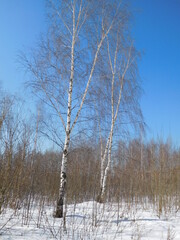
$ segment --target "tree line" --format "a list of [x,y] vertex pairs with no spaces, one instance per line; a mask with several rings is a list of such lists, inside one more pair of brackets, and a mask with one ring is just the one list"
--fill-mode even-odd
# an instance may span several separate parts
[[[42,205],[46,203],[53,204],[58,200],[59,183],[59,172],[62,162],[58,159],[62,159],[63,151],[51,150],[42,151],[38,145],[39,138],[36,136],[41,134],[36,132],[37,120],[31,126],[22,116],[22,112],[18,112],[17,104],[5,98],[4,103],[8,100],[7,104],[2,104],[1,107],[5,107],[4,112],[8,104],[16,104],[16,108],[11,107],[11,111],[2,119],[1,132],[0,174],[0,212],[4,211],[7,206],[17,210],[23,207],[27,218],[31,213],[33,205],[38,202]],[[105,201],[122,203],[124,201],[131,205],[135,202],[143,204],[145,200],[153,204],[159,215],[164,210],[168,212],[173,207],[179,208],[180,179],[179,175],[180,167],[180,149],[174,147],[170,140],[164,142],[161,140],[154,140],[144,143],[141,138],[126,140],[119,139],[111,157],[112,158],[111,167],[107,178],[105,195],[103,196]],[[101,148],[92,139],[82,138],[69,147],[68,161],[66,203],[67,204],[99,199],[99,190],[101,187]]]

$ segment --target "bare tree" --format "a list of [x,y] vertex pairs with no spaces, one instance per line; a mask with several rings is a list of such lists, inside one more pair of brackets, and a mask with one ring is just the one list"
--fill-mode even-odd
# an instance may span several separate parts
[[[136,104],[139,99],[135,93],[138,86],[137,73],[137,63],[138,53],[135,49],[131,41],[129,36],[126,35],[127,27],[124,21],[123,25],[124,29],[121,29],[116,33],[116,37],[112,36],[114,40],[114,45],[110,44],[109,39],[111,35],[106,38],[107,48],[107,57],[105,58],[108,62],[106,73],[104,73],[102,77],[104,82],[104,90],[101,86],[99,94],[104,96],[103,107],[103,111],[106,115],[106,118],[108,123],[105,127],[102,121],[100,111],[101,107],[98,107],[97,111],[100,137],[101,153],[101,163],[100,186],[100,192],[97,198],[97,202],[103,202],[106,190],[108,172],[110,171],[110,167],[112,162],[112,154],[113,138],[115,125],[119,117],[121,119],[125,115],[120,112],[123,110],[127,112],[126,116],[138,116],[139,120],[139,126],[142,122],[142,116],[139,104]],[[105,145],[104,147],[102,137],[105,141]],[[104,130],[106,133],[103,137],[103,132]],[[132,107],[128,109],[129,105]],[[118,120],[119,124],[122,122]],[[136,119],[130,119],[133,121]],[[103,127],[105,129],[102,131]]]
[[[69,1],[61,0],[57,1],[49,0],[50,9],[49,14],[49,18],[51,22],[47,36],[41,42],[39,46],[32,55],[32,58],[23,57],[23,62],[31,74],[31,78],[29,82],[33,90],[49,107],[49,111],[52,110],[51,115],[51,120],[58,119],[58,124],[51,124],[58,127],[54,133],[52,139],[55,137],[55,141],[58,145],[63,147],[63,151],[60,178],[60,184],[59,195],[55,217],[63,217],[63,203],[66,190],[66,177],[70,139],[73,130],[78,121],[82,123],[83,119],[87,112],[84,107],[87,102],[88,98],[87,94],[90,87],[91,82],[96,79],[91,85],[95,85],[97,77],[95,70],[101,50],[105,40],[110,33],[115,34],[126,16],[125,5],[122,1],[88,0],[77,0]],[[62,140],[62,135],[64,138],[64,143]]]

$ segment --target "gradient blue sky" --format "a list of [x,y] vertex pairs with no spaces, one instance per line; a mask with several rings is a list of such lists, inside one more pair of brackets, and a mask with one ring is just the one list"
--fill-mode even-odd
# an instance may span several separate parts
[[[180,0],[132,0],[132,8],[134,15],[133,34],[137,48],[144,51],[142,59],[139,65],[140,73],[142,80],[142,86],[144,90],[144,94],[141,101],[145,120],[149,128],[147,135],[148,138],[160,136],[158,137],[166,138],[170,136],[175,144],[180,145],[180,63]],[[36,44],[39,36],[46,28],[45,5],[45,0],[0,0],[0,81],[2,86],[7,92],[16,93],[23,95],[24,91],[23,85],[24,79],[24,74],[17,61],[18,52],[22,50],[27,51]]]

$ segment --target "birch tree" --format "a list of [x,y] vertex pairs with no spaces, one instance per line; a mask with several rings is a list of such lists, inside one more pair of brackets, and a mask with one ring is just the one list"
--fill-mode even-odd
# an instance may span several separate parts
[[[54,216],[59,218],[63,217],[63,211],[64,199],[66,191],[67,173],[69,146],[71,137],[75,127],[83,118],[87,113],[84,107],[88,101],[88,92],[91,86],[95,86],[97,81],[96,66],[99,60],[99,54],[103,55],[102,51],[105,40],[109,34],[116,34],[121,22],[124,21],[125,6],[122,2],[117,0],[113,1],[97,0],[60,0],[54,1],[49,1],[50,8],[49,17],[51,24],[48,32],[30,58],[23,56],[23,61],[30,74],[30,79],[29,83],[32,88],[34,93],[40,97],[44,103],[48,106],[48,110],[51,114],[51,120],[56,119],[57,124],[51,124],[58,127],[52,137],[51,133],[47,133],[63,150],[60,177],[60,185],[56,211]],[[62,139],[63,135],[64,141]]]
[[[107,97],[102,104],[106,106],[105,102],[107,101],[107,104],[110,110],[104,109],[104,111],[106,114],[106,118],[110,119],[107,126],[105,127],[106,133],[106,139],[104,147],[103,142],[102,125],[101,127],[102,120],[100,115],[97,110],[100,139],[101,153],[101,162],[100,185],[100,190],[97,199],[98,202],[103,202],[106,190],[108,173],[109,173],[112,162],[112,154],[113,138],[115,126],[117,119],[122,117],[121,110],[130,104],[136,108],[137,113],[138,117],[142,120],[142,116],[139,104],[136,104],[138,99],[136,94],[132,94],[133,92],[135,93],[138,85],[136,73],[137,69],[136,60],[138,54],[133,45],[131,41],[127,39],[125,43],[123,43],[124,35],[123,31],[117,32],[116,39],[114,46],[109,43],[109,37],[106,38],[107,48],[107,59],[109,66],[109,71],[107,70],[104,81],[104,86],[109,85],[110,87],[105,89],[106,93],[108,90]],[[128,109],[126,116],[131,116],[133,113],[133,109]],[[105,95],[104,94],[101,88],[101,94]]]

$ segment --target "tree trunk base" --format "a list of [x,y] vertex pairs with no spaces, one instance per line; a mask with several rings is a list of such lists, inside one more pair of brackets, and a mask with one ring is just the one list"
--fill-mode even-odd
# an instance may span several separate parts
[[53,216],[55,218],[63,218],[63,212],[60,210],[56,210],[56,211]]
[[99,194],[96,199],[97,202],[100,203],[104,203],[104,196],[103,198],[101,194]]
[[63,198],[60,198],[57,202],[57,207],[55,212],[53,216],[55,218],[63,218]]

